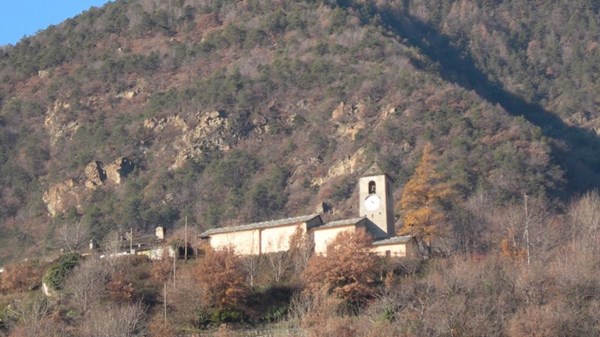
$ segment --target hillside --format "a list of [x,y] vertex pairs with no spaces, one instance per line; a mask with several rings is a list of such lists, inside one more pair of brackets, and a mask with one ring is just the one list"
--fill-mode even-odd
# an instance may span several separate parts
[[358,174],[376,160],[395,180],[395,197],[399,200],[404,183],[409,179],[426,143],[431,142],[439,157],[439,171],[452,183],[463,202],[483,194],[496,206],[519,200],[523,193],[557,202],[600,185],[600,164],[598,158],[600,46],[599,5],[592,1],[559,1],[541,4],[518,1],[489,2],[425,0],[376,2],[364,1],[228,1],[190,0],[172,1],[120,0],[95,9],[0,50],[0,263],[61,248],[54,235],[57,228],[85,222],[99,242],[111,231],[131,228],[146,232],[159,225],[177,229],[186,218],[199,229],[312,213],[323,202],[333,207],[332,219],[356,214],[355,185]]

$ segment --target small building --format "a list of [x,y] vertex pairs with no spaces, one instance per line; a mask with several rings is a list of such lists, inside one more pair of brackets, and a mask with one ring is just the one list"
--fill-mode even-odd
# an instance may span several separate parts
[[375,241],[373,243],[373,247],[372,251],[382,256],[393,257],[412,257],[417,256],[416,245],[412,236],[407,235],[405,236],[399,236],[381,240]]
[[359,217],[323,223],[322,219],[319,214],[314,214],[271,221],[260,222],[237,226],[210,229],[201,234],[201,238],[208,241],[212,248],[219,249],[230,247],[239,255],[256,255],[286,251],[290,249],[290,238],[299,231],[306,233],[313,243],[314,253],[326,255],[328,245],[342,232],[364,229],[374,238],[373,251],[382,256],[403,257],[414,255],[416,251],[414,241],[411,236],[396,236],[393,198],[391,185],[393,180],[375,164],[359,180]]

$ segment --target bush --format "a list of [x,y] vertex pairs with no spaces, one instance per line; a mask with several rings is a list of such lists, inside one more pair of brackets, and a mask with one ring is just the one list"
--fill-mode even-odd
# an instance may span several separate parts
[[46,273],[43,278],[43,282],[52,289],[57,290],[61,290],[63,287],[64,281],[66,277],[79,263],[81,256],[76,253],[69,253],[62,255],[56,263],[49,267]]
[[0,274],[0,291],[5,292],[14,292],[30,290],[38,288],[43,269],[38,260],[30,260],[6,266],[4,273]]

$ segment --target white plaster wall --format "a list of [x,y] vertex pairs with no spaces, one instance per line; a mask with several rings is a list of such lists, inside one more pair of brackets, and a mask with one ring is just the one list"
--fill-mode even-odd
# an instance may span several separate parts
[[337,236],[339,234],[346,231],[355,231],[355,225],[348,225],[350,226],[345,226],[329,228],[314,230],[314,241],[315,253],[325,255],[327,251],[327,247]]
[[372,251],[377,254],[381,256],[386,256],[386,251],[390,251],[391,256],[394,257],[405,257],[407,252],[407,244],[403,243],[395,244],[377,246],[373,246]]
[[241,255],[252,255],[259,254],[260,242],[260,234],[258,229],[252,230],[238,232],[222,233],[211,235],[210,242],[213,249],[223,249],[227,247],[232,247],[235,249],[235,253]]
[[299,224],[294,224],[286,226],[276,227],[263,229],[261,235],[261,253],[271,253],[285,251],[289,250],[290,244],[290,239],[295,233],[299,227],[305,233],[306,224],[303,223]]

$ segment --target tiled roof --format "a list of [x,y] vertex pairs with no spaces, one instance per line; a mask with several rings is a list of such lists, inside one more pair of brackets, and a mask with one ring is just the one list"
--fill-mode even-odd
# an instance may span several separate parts
[[372,176],[385,174],[385,173],[378,164],[379,163],[375,162],[362,174],[365,176]]
[[374,241],[373,244],[374,246],[383,245],[406,243],[407,243],[412,239],[412,235],[407,235],[403,236],[398,236],[380,240]]
[[395,180],[382,169],[381,168],[377,162],[374,162],[368,169],[363,172],[363,177],[376,176],[380,175],[384,175],[390,179],[391,181]]
[[201,237],[206,237],[211,235],[225,233],[241,231],[266,228],[281,226],[297,223],[301,223],[310,221],[318,217],[320,218],[320,214],[312,214],[308,215],[283,219],[268,221],[253,223],[244,225],[225,227],[210,229],[200,234]]
[[354,218],[335,221],[316,227],[315,229],[319,229],[336,227],[343,226],[351,225],[355,225],[362,221],[366,219],[365,217],[357,217],[359,218]]

